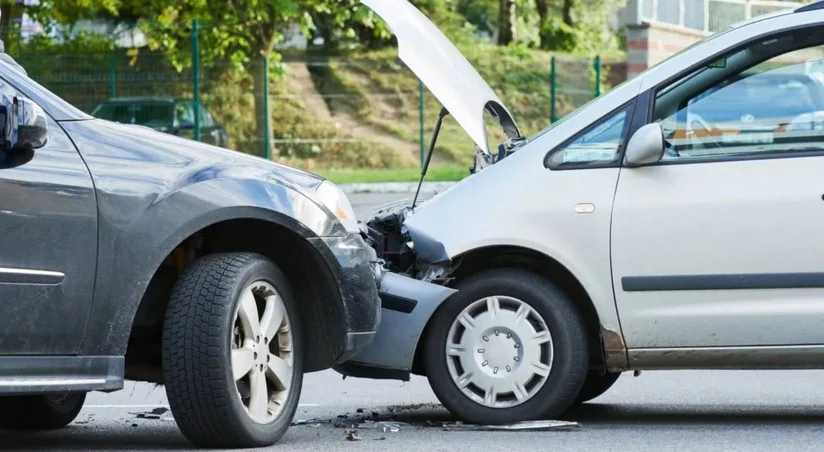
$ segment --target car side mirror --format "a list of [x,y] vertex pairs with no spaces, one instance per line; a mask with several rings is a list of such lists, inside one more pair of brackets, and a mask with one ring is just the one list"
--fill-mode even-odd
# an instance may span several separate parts
[[0,138],[2,138],[2,148],[6,150],[31,150],[41,148],[48,142],[48,129],[46,115],[42,108],[30,99],[16,95],[12,100],[4,96],[0,110],[0,120],[2,124],[0,128]]
[[663,129],[659,123],[653,123],[644,126],[637,130],[630,140],[627,145],[625,156],[625,166],[634,167],[646,165],[658,162],[663,157],[665,149],[664,136]]
[[193,130],[194,128],[194,123],[195,122],[186,120],[187,121],[181,121],[179,124],[178,129],[181,130]]

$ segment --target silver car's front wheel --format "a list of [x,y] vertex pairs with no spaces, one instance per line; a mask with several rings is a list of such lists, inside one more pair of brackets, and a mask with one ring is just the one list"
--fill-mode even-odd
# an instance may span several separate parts
[[439,308],[427,329],[423,360],[426,374],[435,393],[444,406],[464,422],[476,424],[503,424],[559,415],[570,406],[579,392],[587,373],[589,360],[586,327],[572,300],[549,280],[528,271],[512,269],[501,269],[483,272],[458,284],[458,291]]
[[292,336],[289,318],[282,297],[270,283],[263,281],[256,281],[243,290],[235,312],[231,356],[233,376],[235,380],[237,393],[247,413],[253,421],[262,424],[272,423],[281,413],[285,402],[288,398],[293,372]]
[[265,256],[251,253],[228,253],[206,256],[189,267],[175,285],[166,316],[163,343],[163,365],[167,396],[176,422],[185,436],[197,446],[215,448],[261,447],[273,444],[283,436],[296,412],[302,384],[302,337],[295,304],[286,275]]
[[519,405],[531,399],[544,385],[551,371],[553,358],[552,336],[542,316],[528,304],[516,298],[505,296],[490,296],[474,302],[465,308],[454,321],[449,331],[446,347],[447,365],[450,375],[465,396],[482,405],[493,408],[506,408]]

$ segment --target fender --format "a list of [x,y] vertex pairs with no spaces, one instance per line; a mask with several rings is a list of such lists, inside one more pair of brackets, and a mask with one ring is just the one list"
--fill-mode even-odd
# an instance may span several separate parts
[[[132,323],[144,293],[158,267],[179,243],[205,227],[231,219],[255,219],[267,221],[286,227],[305,238],[343,236],[345,231],[338,221],[310,195],[323,180],[317,177],[289,169],[261,159],[226,159],[225,153],[232,152],[148,130],[95,120],[63,123],[72,136],[92,175],[98,202],[98,265],[91,315],[79,353],[83,355],[122,355],[126,353]],[[112,144],[104,153],[94,152],[99,143]],[[129,140],[119,137],[128,128]],[[108,322],[95,322],[94,319],[108,319]],[[163,234],[152,234],[162,229]],[[151,147],[144,140],[151,140]]]

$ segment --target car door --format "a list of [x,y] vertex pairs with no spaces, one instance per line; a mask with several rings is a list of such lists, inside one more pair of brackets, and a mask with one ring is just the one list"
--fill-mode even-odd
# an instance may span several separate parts
[[[73,355],[79,350],[92,303],[97,261],[97,211],[94,187],[88,170],[71,140],[56,121],[48,119],[48,144],[34,151],[0,150],[0,355]],[[6,81],[0,80],[0,95],[11,97],[19,95]]]
[[661,122],[667,142],[665,155],[658,164],[621,169],[613,212],[611,237],[614,287],[622,329],[629,349],[769,346],[824,344],[824,125],[824,108],[811,95],[809,86],[797,82],[798,74],[816,76],[805,72],[809,62],[824,60],[824,26],[815,29],[778,35],[745,46],[654,91],[650,120]]

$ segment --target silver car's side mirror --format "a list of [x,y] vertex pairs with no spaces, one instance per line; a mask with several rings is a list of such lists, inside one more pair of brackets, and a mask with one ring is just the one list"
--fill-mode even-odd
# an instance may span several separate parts
[[11,99],[4,97],[0,109],[0,121],[2,121],[2,130],[0,130],[0,137],[2,137],[2,148],[9,150],[33,150],[45,146],[48,138],[48,130],[46,114],[39,105],[25,97],[16,96]]
[[663,129],[659,123],[653,123],[641,127],[632,137],[627,145],[625,156],[625,165],[631,167],[646,165],[658,162],[663,156],[665,150]]

